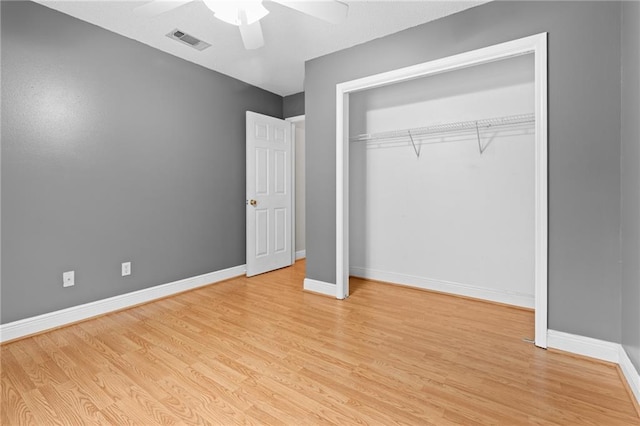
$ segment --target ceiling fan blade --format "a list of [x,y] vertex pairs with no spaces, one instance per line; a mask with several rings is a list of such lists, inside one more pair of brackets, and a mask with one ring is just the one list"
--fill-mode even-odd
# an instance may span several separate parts
[[246,49],[251,50],[261,48],[264,44],[264,40],[261,26],[259,21],[257,21],[252,24],[248,25],[244,24],[240,25],[239,28],[244,45]]
[[134,13],[140,16],[153,17],[161,14],[183,5],[193,0],[155,0],[133,9]]
[[270,0],[284,6],[300,12],[334,24],[342,23],[346,19],[348,11],[348,5],[339,1],[333,0],[324,0],[320,1],[316,0]]

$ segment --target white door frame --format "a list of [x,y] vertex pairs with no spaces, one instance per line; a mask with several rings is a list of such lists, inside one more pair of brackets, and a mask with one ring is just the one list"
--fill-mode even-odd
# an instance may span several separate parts
[[349,94],[444,72],[460,69],[526,54],[534,54],[535,82],[535,230],[534,278],[535,286],[535,345],[543,348],[547,348],[548,238],[548,197],[547,72],[547,32],[535,35],[399,69],[337,84],[336,89],[336,297],[341,300],[349,296],[349,98]]
[[305,120],[305,114],[287,118],[285,120],[293,124],[291,133],[292,149],[291,161],[292,165],[292,206],[293,204],[292,213],[292,228],[291,232],[292,240],[292,264],[295,263],[297,254],[296,249],[296,181],[295,176],[296,160],[296,134],[295,130],[296,124]]

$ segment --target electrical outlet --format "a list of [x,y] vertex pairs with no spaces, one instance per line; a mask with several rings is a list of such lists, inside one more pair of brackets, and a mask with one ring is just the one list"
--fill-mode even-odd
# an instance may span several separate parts
[[75,282],[75,275],[74,271],[68,271],[63,273],[63,287],[67,287],[74,286]]
[[125,262],[121,264],[121,275],[123,276],[127,276],[131,275],[131,262]]

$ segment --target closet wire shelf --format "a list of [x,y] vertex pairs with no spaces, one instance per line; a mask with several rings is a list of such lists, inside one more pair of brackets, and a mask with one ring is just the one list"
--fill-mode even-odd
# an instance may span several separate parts
[[438,135],[455,132],[474,132],[477,138],[480,155],[487,148],[481,144],[480,131],[499,127],[523,125],[524,124],[535,123],[535,114],[524,114],[468,121],[440,124],[424,127],[390,131],[368,134],[363,134],[351,137],[350,142],[370,142],[374,143],[393,142],[410,142],[413,146],[415,153],[419,158],[420,152],[420,147],[416,146],[416,142],[429,136]]

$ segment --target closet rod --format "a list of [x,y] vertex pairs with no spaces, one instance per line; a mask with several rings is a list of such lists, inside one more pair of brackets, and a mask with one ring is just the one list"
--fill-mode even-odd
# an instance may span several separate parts
[[350,138],[350,142],[371,141],[379,142],[383,140],[396,140],[404,138],[418,139],[422,136],[428,135],[461,131],[472,131],[479,132],[480,129],[484,130],[495,127],[504,126],[510,126],[535,122],[535,114],[524,114],[469,121],[458,122],[441,124],[424,127],[390,131],[368,134],[362,134]]

